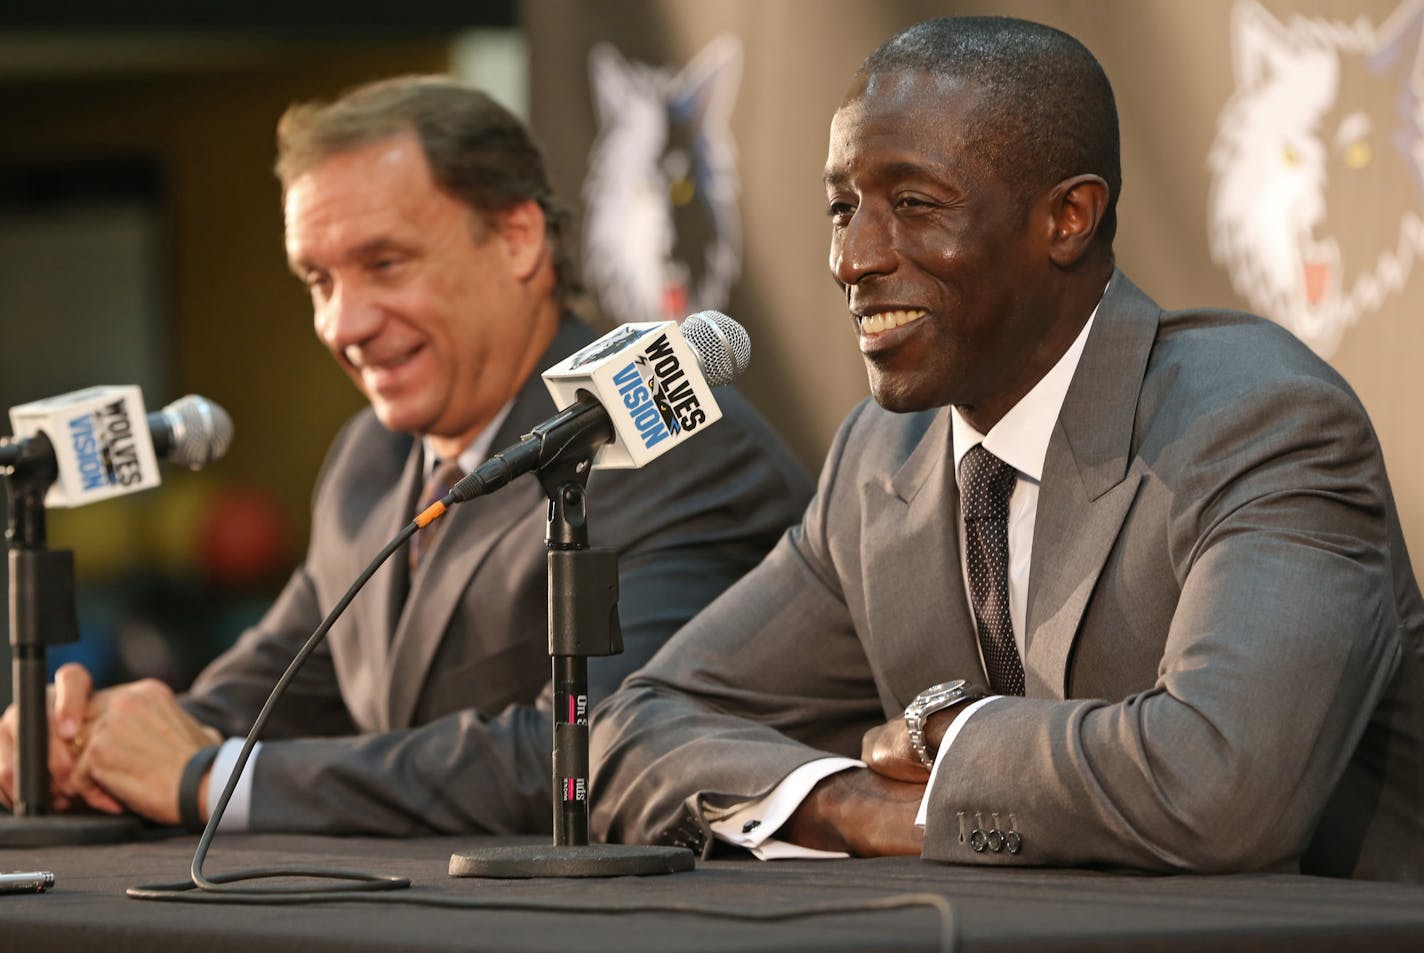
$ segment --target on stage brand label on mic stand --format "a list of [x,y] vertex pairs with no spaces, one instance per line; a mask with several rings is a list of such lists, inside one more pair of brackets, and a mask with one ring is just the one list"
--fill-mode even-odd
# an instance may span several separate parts
[[624,324],[542,373],[543,380],[560,410],[578,401],[581,392],[589,392],[608,412],[616,437],[597,451],[592,465],[602,468],[639,468],[721,418],[721,412],[699,366],[698,357],[684,340],[677,321]]
[[46,507],[74,507],[159,486],[161,477],[139,386],[98,386],[17,406],[9,409],[14,436],[25,439],[43,432],[52,444],[59,476],[45,496]]

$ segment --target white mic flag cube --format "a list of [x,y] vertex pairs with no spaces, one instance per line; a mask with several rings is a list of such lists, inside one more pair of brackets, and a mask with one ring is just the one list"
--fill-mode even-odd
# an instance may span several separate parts
[[542,378],[560,410],[575,403],[585,391],[605,407],[615,431],[615,439],[598,450],[592,465],[603,468],[640,468],[722,417],[695,353],[686,342],[676,321],[624,324],[544,372]]
[[57,480],[46,493],[45,506],[66,508],[78,506],[158,486],[162,481],[139,386],[98,386],[13,407],[9,413],[15,437],[28,438],[43,432],[53,446],[58,472]]

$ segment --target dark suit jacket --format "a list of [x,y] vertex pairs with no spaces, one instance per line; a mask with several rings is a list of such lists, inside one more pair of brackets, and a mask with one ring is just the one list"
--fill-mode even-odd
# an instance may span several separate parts
[[[1386,878],[1424,879],[1424,671],[1424,607],[1402,540],[1380,450],[1364,411],[1343,380],[1279,327],[1248,315],[1203,311],[1166,314],[1118,273],[1102,303],[1049,444],[1039,496],[1029,584],[1025,697],[996,700],[975,713],[944,758],[930,799],[924,857],[965,863],[1122,866],[1159,870],[1293,869]],[[958,677],[985,684],[959,564],[949,410],[894,416],[866,402],[842,426],[805,519],[762,564],[687,626],[594,717],[594,829],[614,839],[708,844],[708,814],[763,794],[798,765],[827,753],[857,756],[863,731],[899,716],[908,701],[930,684]],[[975,850],[974,830],[1019,834],[1020,852]]]
[[[256,768],[251,817],[253,829],[404,834],[439,832],[543,832],[551,829],[551,698],[546,613],[546,497],[532,474],[497,492],[453,508],[411,591],[403,551],[387,563],[348,608],[275,709]],[[760,560],[786,526],[800,517],[811,484],[778,439],[734,391],[716,391],[725,416],[700,437],[640,470],[594,471],[589,484],[590,543],[617,548],[620,556],[620,614],[625,652],[589,662],[590,703],[606,696],[694,613]],[[384,429],[368,409],[352,420],[335,441],[315,489],[309,552],[266,617],[199,677],[184,702],[200,719],[231,735],[245,734],[276,680],[306,638],[384,544],[414,515],[421,456],[419,440]],[[556,410],[537,373],[526,384],[492,444],[496,450],[513,443]],[[567,319],[538,367],[552,364],[595,338],[592,332]]]

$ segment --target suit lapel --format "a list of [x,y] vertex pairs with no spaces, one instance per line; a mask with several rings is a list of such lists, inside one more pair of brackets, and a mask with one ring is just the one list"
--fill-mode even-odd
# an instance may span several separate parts
[[[444,517],[451,520],[432,551],[424,556],[429,562],[415,581],[398,624],[391,649],[387,729],[392,730],[410,726],[430,666],[460,602],[497,543],[513,524],[540,504],[543,496],[535,480],[525,477],[495,494],[464,503]],[[477,614],[462,619],[461,626],[477,628],[481,621]],[[477,631],[460,631],[458,638],[478,638]]]
[[[392,555],[353,602],[328,635],[334,666],[354,721],[364,730],[375,730],[385,724],[384,659],[388,656],[390,635],[398,619],[408,579],[403,548]],[[402,464],[393,463],[385,473],[373,469],[359,477],[365,491],[355,490],[336,505],[364,510],[359,517],[349,519],[356,531],[340,544],[341,554],[328,561],[339,569],[331,577],[333,599],[364,571],[367,561],[382,549],[411,518],[407,504],[418,476],[421,449],[407,436],[381,431],[382,438],[403,443],[382,451],[368,446],[366,456],[373,461],[405,459]]]
[[871,631],[867,644],[876,647],[878,658],[871,661],[882,669],[880,682],[894,697],[881,699],[889,711],[902,708],[920,691],[936,682],[963,677],[982,688],[986,682],[963,587],[957,533],[957,493],[951,469],[949,410],[938,410],[904,463],[887,484],[869,484],[865,489],[864,574],[867,626]]
[[1029,593],[1025,674],[1028,695],[1066,697],[1069,656],[1088,600],[1142,480],[1141,472],[1131,469],[1133,426],[1148,359],[1157,330],[1161,310],[1120,272],[1115,273],[1097,315],[1049,443],[1037,509]]
[[[409,727],[432,662],[458,605],[493,548],[512,525],[544,502],[543,490],[533,476],[525,476],[487,497],[460,504],[442,518],[450,521],[433,549],[424,556],[427,562],[408,597],[391,645],[390,670],[384,715],[386,730]],[[492,442],[491,453],[505,449],[555,412],[555,406],[537,371],[528,378]],[[594,339],[589,329],[567,317],[536,368],[546,367]],[[478,626],[479,616],[469,616],[462,625]],[[478,638],[477,632],[461,632],[460,638]]]

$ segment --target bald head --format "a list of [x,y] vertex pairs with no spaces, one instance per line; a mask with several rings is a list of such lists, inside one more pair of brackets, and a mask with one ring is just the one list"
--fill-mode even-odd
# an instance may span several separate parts
[[1046,188],[1073,176],[1089,173],[1103,178],[1109,189],[1109,202],[1096,240],[1110,250],[1116,223],[1115,209],[1121,183],[1117,114],[1111,86],[1099,63],[1081,43],[1064,32],[1039,24],[1006,17],[935,18],[915,25],[890,38],[861,65],[846,99],[849,103],[884,76],[918,70],[950,78],[985,91],[964,124],[964,134],[989,170],[1019,196],[1026,216],[1028,203]]

